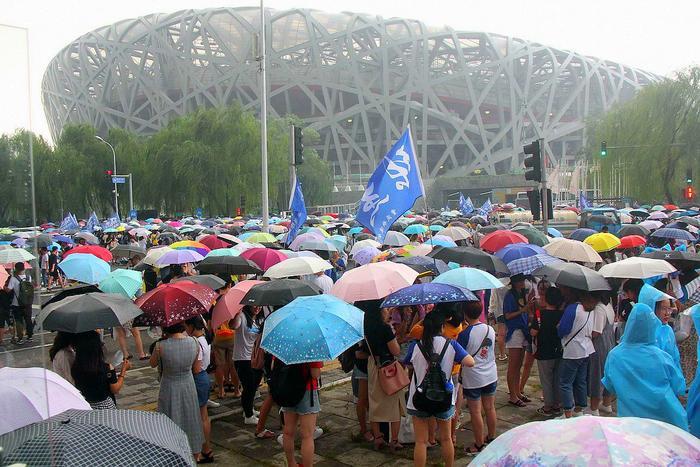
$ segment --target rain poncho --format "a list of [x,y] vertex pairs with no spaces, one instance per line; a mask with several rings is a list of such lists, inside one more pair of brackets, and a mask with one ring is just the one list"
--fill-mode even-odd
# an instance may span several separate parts
[[[662,325],[657,329],[656,336],[656,342],[657,346],[670,355],[678,370],[682,373],[680,361],[680,353],[676,341],[674,332],[670,325]],[[644,285],[640,291],[638,302],[645,304],[653,311],[655,311],[656,303],[665,299],[673,300],[674,298],[649,285]]]
[[[700,437],[700,371],[696,371],[694,380],[688,393],[687,408],[688,421],[690,426],[690,431],[695,437]],[[690,314],[693,320],[695,331],[700,335],[700,305],[695,305],[690,310]],[[697,355],[700,362],[700,338],[697,345],[698,349]]]
[[609,352],[605,366],[605,376],[602,381],[606,388],[618,396],[618,417],[630,416],[654,419],[675,425],[688,431],[688,423],[686,413],[677,396],[685,394],[685,382],[682,374],[673,362],[670,356],[655,345],[656,333],[661,323],[648,305],[640,303],[635,305],[628,319],[625,331],[620,344]]

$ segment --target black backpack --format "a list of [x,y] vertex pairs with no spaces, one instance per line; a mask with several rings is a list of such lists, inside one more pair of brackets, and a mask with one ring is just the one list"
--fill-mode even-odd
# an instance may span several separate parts
[[340,363],[342,371],[346,373],[352,372],[355,365],[356,359],[355,355],[356,346],[352,346],[338,356],[338,360]]
[[[284,363],[279,359],[275,359],[272,364],[272,368],[268,383],[271,397],[278,406],[283,407],[294,407],[301,401],[305,394],[307,386],[309,380],[308,376],[304,375],[303,364],[296,364],[288,365]],[[313,407],[313,392],[311,395],[311,404]]]
[[35,290],[33,285],[30,281],[21,279],[16,276],[16,277],[20,282],[19,289],[19,293],[17,297],[18,304],[21,306],[27,306],[33,304],[34,298],[34,292]]
[[[437,414],[449,410],[452,405],[452,396],[453,392],[447,388],[447,378],[441,367],[441,363],[446,351],[450,344],[450,340],[447,338],[440,354],[433,352],[427,352],[419,341],[417,346],[425,359],[428,363],[428,369],[425,376],[420,384],[416,388],[412,399],[414,407],[418,410],[430,414]],[[418,384],[416,375],[414,370],[414,378],[415,384]]]

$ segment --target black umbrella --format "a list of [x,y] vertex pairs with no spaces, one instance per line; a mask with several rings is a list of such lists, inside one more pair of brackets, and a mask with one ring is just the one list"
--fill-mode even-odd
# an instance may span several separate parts
[[682,222],[688,225],[690,225],[697,228],[700,228],[700,220],[696,217],[682,216],[675,220],[678,222]]
[[60,414],[0,436],[0,446],[4,448],[3,465],[14,464],[64,466],[92,465],[185,466],[196,466],[189,447],[187,435],[163,413],[131,410],[69,410]]
[[144,261],[142,261],[132,268],[132,269],[136,271],[143,272],[153,267],[153,266],[143,262]]
[[376,238],[372,235],[368,233],[360,233],[355,236],[355,241],[359,241],[367,239],[374,239]]
[[117,245],[114,249],[110,250],[114,258],[126,258],[130,259],[136,257],[142,258],[146,256],[146,250],[138,245]]
[[29,239],[28,239],[26,244],[28,247],[36,244],[37,248],[46,248],[50,246],[53,242],[53,240],[51,236],[47,234],[41,234],[37,236]]
[[226,285],[226,281],[213,274],[199,274],[201,275],[186,276],[174,279],[170,282],[189,281],[194,282],[209,287],[214,290],[218,290]]
[[541,267],[532,272],[533,276],[543,277],[553,283],[560,285],[587,291],[606,291],[611,290],[609,283],[601,274],[587,267],[575,263],[561,262],[549,264]]
[[478,233],[486,235],[487,234],[494,232],[498,230],[507,230],[507,227],[501,224],[500,224],[495,225],[481,226],[478,228]]
[[95,292],[102,292],[96,285],[91,285],[79,284],[81,285],[76,285],[62,289],[61,291],[42,304],[42,308],[44,308],[51,304],[62,300],[68,297],[78,295]]
[[449,266],[442,260],[433,258],[429,258],[425,256],[415,256],[403,257],[399,256],[391,259],[391,261],[409,266],[410,267],[420,274],[429,273],[436,276],[441,274],[449,270]]
[[313,283],[307,281],[295,279],[279,279],[254,286],[248,291],[241,301],[241,303],[249,305],[266,306],[283,306],[293,301],[296,297],[317,295],[321,293],[321,289]]
[[143,313],[131,300],[121,295],[93,292],[88,294],[75,295],[51,304],[42,310],[37,318],[37,322],[44,330],[78,333],[103,328],[117,327]]
[[208,256],[195,267],[200,273],[211,274],[217,274],[221,273],[232,274],[261,274],[262,272],[257,266],[256,264],[240,256]]
[[462,265],[466,265],[476,267],[492,273],[497,273],[510,274],[506,265],[500,258],[473,247],[438,247],[432,250],[427,256],[447,262],[454,262]]
[[675,250],[671,251],[663,250],[663,249],[641,254],[642,257],[665,260],[670,263],[675,267],[680,270],[695,269],[700,267],[700,255],[689,253],[691,252]]
[[650,234],[650,230],[643,226],[636,224],[630,224],[626,225],[623,225],[616,235],[620,238],[631,235],[637,235],[641,236],[646,237]]

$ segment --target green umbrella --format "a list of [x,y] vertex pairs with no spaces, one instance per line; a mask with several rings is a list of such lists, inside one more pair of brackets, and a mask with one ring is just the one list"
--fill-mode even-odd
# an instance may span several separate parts
[[514,229],[511,229],[527,238],[529,243],[535,245],[542,247],[550,242],[544,233],[540,231],[530,227],[518,227]]
[[137,293],[141,288],[142,284],[142,276],[140,272],[132,270],[122,269],[118,269],[113,271],[104,279],[100,282],[98,286],[100,290],[106,293],[111,293],[121,295],[130,298],[134,298]]

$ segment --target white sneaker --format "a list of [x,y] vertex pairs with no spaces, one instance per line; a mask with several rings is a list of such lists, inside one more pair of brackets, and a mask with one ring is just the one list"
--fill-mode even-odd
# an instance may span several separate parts
[[255,417],[256,415],[256,417],[260,415],[260,412],[257,410],[253,409],[253,413]]
[[277,441],[280,446],[283,446],[283,434],[279,434],[277,438]]
[[583,411],[577,412],[578,411],[573,411],[573,414],[572,412],[573,417],[579,417],[584,416],[584,415]]
[[221,404],[217,402],[210,400],[208,400],[207,403],[207,407],[212,408],[217,408],[221,406]]
[[324,432],[323,429],[317,426],[316,426],[314,430],[313,437],[314,440],[319,438],[319,437],[323,435]]
[[593,416],[600,416],[599,410],[590,410],[590,415]]
[[601,404],[599,407],[599,411],[606,414],[612,414],[613,412],[612,405],[606,406]]
[[250,417],[244,417],[244,425],[257,425],[259,420],[257,416],[255,415],[254,415]]

